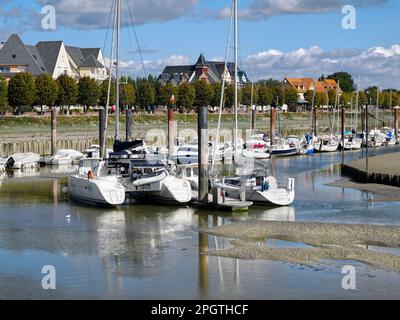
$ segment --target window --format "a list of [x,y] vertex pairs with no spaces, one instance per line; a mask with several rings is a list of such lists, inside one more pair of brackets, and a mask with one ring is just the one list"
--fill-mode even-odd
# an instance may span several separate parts
[[10,67],[2,66],[0,66],[0,73],[10,73]]
[[13,59],[16,59],[16,55],[14,54],[12,55]]

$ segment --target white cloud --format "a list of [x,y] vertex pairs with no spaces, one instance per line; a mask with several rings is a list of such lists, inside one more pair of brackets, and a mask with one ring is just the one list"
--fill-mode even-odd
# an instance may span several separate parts
[[[158,76],[163,70],[167,65],[186,65],[191,63],[191,58],[181,55],[172,55],[162,59],[152,60],[145,60],[144,62],[146,73]],[[136,77],[137,76],[142,77],[144,76],[144,72],[142,64],[140,61],[131,60],[129,61],[121,61],[120,65],[121,67],[121,72],[123,75],[126,74]],[[105,59],[106,61],[106,65],[109,66],[109,59]]]
[[400,65],[400,44],[395,44],[389,47],[374,47],[366,50],[350,49],[341,49],[328,51],[324,51],[319,47],[302,48],[288,52],[283,52],[271,49],[251,55],[242,61],[242,66],[247,72],[250,78],[260,79],[271,78],[282,80],[285,76],[298,77],[320,77],[323,73],[327,74],[339,71],[346,71],[351,73],[355,79],[360,75],[363,87],[374,85],[384,88],[400,88],[400,76],[398,72]]
[[[358,8],[370,6],[376,6],[385,4],[389,2],[389,0],[252,0],[248,7],[241,8],[240,13],[241,18],[253,20],[265,19],[274,16],[292,14],[326,13],[335,11],[339,12],[344,5],[352,5]],[[208,15],[216,18],[225,18],[229,17],[230,10],[226,7],[217,12],[214,12]]]
[[[57,20],[60,25],[76,28],[106,28],[108,24],[111,6],[112,1],[108,0],[35,0],[41,5],[53,5],[57,11]],[[130,0],[121,0],[122,11],[121,18],[123,25],[131,24],[127,4],[128,3],[135,24],[141,24],[151,22],[163,22],[172,20],[189,15],[198,0]]]

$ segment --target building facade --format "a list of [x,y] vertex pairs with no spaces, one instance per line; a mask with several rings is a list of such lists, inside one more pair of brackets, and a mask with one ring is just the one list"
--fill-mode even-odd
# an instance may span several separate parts
[[343,93],[339,85],[335,80],[331,79],[325,79],[321,81],[310,78],[285,78],[283,81],[283,85],[286,86],[291,87],[297,90],[299,98],[299,103],[311,103],[305,99],[305,93],[308,91],[313,91],[327,93],[331,90],[336,91],[340,94]]
[[[219,83],[223,81],[223,78],[229,84],[234,82],[234,63],[228,63],[225,69],[225,62],[207,61],[202,53],[194,65],[174,66],[166,66],[159,79],[163,84],[171,83],[174,85],[178,85],[184,83],[190,83],[201,80],[211,84],[214,83]],[[245,72],[239,69],[238,70],[238,78],[237,80],[240,87],[250,82]]]
[[13,33],[7,41],[1,45],[0,52],[0,76],[10,79],[18,73],[23,72],[28,72],[35,76],[45,73],[49,74],[55,79],[64,74],[77,79],[88,76],[98,81],[102,81],[107,79],[107,71],[101,49],[97,48],[81,48],[65,46],[64,41],[42,41],[33,46],[24,44],[18,35]]

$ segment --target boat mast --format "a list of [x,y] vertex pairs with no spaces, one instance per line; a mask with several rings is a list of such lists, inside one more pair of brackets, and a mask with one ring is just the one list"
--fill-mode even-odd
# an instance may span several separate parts
[[116,65],[116,114],[115,135],[115,139],[119,139],[119,129],[120,101],[120,94],[119,90],[120,84],[119,72],[120,60],[120,39],[121,17],[121,2],[120,0],[116,0],[117,12],[117,36]]
[[234,111],[235,115],[234,124],[234,147],[235,153],[237,152],[238,134],[238,0],[234,0]]
[[101,151],[101,153],[103,157],[103,160],[106,160],[107,156],[106,151],[106,146],[108,125],[108,121],[110,102],[110,98],[112,82],[112,71],[114,62],[115,36],[117,17],[117,6],[115,1],[114,13],[113,26],[112,30],[111,50],[110,54],[109,71],[108,87],[107,94],[107,99],[105,111],[105,119],[103,137],[104,137],[102,141],[100,141],[101,147],[100,145]]

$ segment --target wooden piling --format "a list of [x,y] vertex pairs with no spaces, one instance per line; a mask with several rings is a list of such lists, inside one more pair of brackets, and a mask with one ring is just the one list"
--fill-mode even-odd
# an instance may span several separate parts
[[270,134],[271,144],[273,143],[275,138],[276,124],[276,109],[272,107],[271,106],[270,113]]
[[175,140],[175,135],[176,135],[175,131],[174,110],[172,107],[168,108],[168,147],[170,158],[174,152]]
[[106,117],[106,109],[100,109],[99,112],[99,139],[100,153],[100,157],[103,158],[105,150],[104,145],[105,147],[105,135]]
[[198,147],[199,153],[198,157],[199,169],[199,182],[198,201],[204,203],[208,203],[208,121],[207,108],[203,106],[204,107],[199,107],[198,116]]
[[253,132],[253,134],[256,128],[256,117],[257,111],[255,107],[252,107],[251,114],[251,129]]
[[54,156],[57,151],[57,113],[56,108],[52,108],[51,111],[51,155]]
[[126,141],[128,142],[132,140],[132,110],[128,108],[126,111]]

